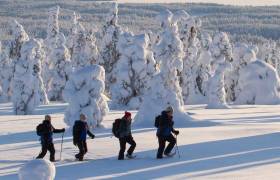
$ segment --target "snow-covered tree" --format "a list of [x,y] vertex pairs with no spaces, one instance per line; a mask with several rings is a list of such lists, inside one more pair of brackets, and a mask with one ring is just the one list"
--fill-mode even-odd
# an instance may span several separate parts
[[240,70],[244,68],[251,62],[256,60],[256,54],[253,48],[243,43],[236,43],[233,49],[233,56],[232,67],[231,71],[227,73],[230,78],[232,86],[232,101],[234,102],[236,99],[237,94],[240,90],[238,86],[238,81],[240,74]]
[[265,62],[260,60],[255,60],[257,61],[253,61],[239,71],[240,75],[239,74],[238,84],[239,90],[237,94],[237,98],[235,102],[237,104],[280,104],[280,80],[275,69],[269,64]]
[[50,71],[52,75],[52,76],[50,80],[48,96],[50,100],[59,100],[59,101],[63,100],[62,95],[63,90],[65,86],[70,74],[72,71],[70,56],[69,52],[65,44],[66,44],[66,40],[63,34],[59,32],[58,37],[58,39],[56,44],[56,48],[52,50],[51,58],[52,60],[50,66]]
[[212,66],[214,73],[214,75],[209,79],[208,86],[208,108],[227,108],[226,95],[225,73],[231,70],[231,66],[230,62],[232,61],[232,50],[229,39],[226,33],[222,32],[218,32],[220,33],[216,33],[213,39],[210,49],[213,61],[212,62]]
[[5,49],[3,49],[0,41],[0,85],[1,89],[0,96],[0,102],[6,102],[10,100],[11,93],[10,84],[12,77],[12,66],[11,59],[9,58],[7,53]]
[[208,81],[212,74],[211,68],[212,56],[211,58],[210,48],[212,41],[212,40],[211,36],[207,33],[202,33],[200,39],[201,37],[201,46],[198,60],[197,61],[198,65],[198,69],[197,73],[198,75],[196,78],[196,83],[199,90],[202,95],[206,97],[207,96],[208,88]]
[[16,115],[22,115],[31,114],[38,105],[45,103],[47,102],[45,89],[42,82],[41,71],[41,67],[40,52],[41,44],[36,39],[31,39],[31,40],[23,44],[20,52],[21,56],[17,61],[15,65],[15,73],[12,81],[13,89],[12,99],[13,103],[14,110]]
[[47,30],[47,36],[45,40],[46,47],[48,51],[52,51],[50,50],[54,47],[56,47],[57,39],[58,41],[58,36],[60,32],[59,26],[59,22],[58,18],[59,16],[60,8],[61,7],[57,6],[56,7],[49,9],[48,14],[49,14]]
[[46,54],[46,56],[43,62],[42,63],[43,69],[42,73],[45,85],[46,89],[47,87],[47,92],[51,91],[50,90],[50,82],[52,78],[53,74],[51,69],[54,57],[52,55],[54,54],[53,50],[57,48],[58,38],[60,32],[59,31],[59,23],[58,19],[60,8],[58,5],[57,7],[56,7],[49,9],[48,14],[49,14],[47,30],[47,36],[45,40],[44,41],[44,47]]
[[203,93],[200,88],[201,84],[202,77],[199,77],[199,70],[200,65],[198,61],[199,56],[200,44],[199,40],[197,36],[199,25],[196,20],[192,17],[185,11],[180,11],[176,13],[180,26],[180,40],[182,41],[185,54],[183,58],[183,69],[180,73],[180,84],[182,88],[182,92],[185,104],[193,104],[205,102]]
[[15,66],[15,65],[17,61],[21,56],[21,49],[23,44],[29,40],[29,36],[28,35],[25,31],[22,25],[20,24],[15,20],[14,20],[11,26],[11,30],[12,40],[9,42],[8,47],[8,56],[11,60],[12,62],[12,71],[14,76]]
[[80,15],[75,13],[74,11],[71,17],[71,25],[70,32],[67,38],[67,47],[69,50],[69,52],[72,58],[72,56],[74,45],[75,39],[77,35],[77,29],[79,24],[78,21],[80,19]]
[[146,34],[134,35],[130,33],[122,33],[119,39],[118,48],[120,51],[120,59],[116,62],[116,67],[113,71],[114,78],[116,76],[116,81],[111,84],[111,88],[110,90],[112,98],[113,105],[116,107],[125,107],[131,109],[138,109],[142,102],[144,94],[148,87],[148,84],[152,77],[156,72],[156,63],[151,53],[148,48],[149,44],[149,39]]
[[71,126],[74,124],[75,120],[79,119],[79,115],[82,113],[86,115],[90,126],[93,127],[100,127],[104,116],[107,114],[108,110],[107,100],[104,94],[105,88],[104,80],[105,82],[105,71],[103,67],[98,65],[92,65],[80,69],[76,71],[71,75],[69,80],[66,85],[63,95],[65,100],[69,103],[69,105],[65,113],[65,120],[64,118],[65,123]]
[[112,72],[115,67],[120,55],[120,53],[117,47],[118,42],[121,31],[120,27],[118,24],[118,5],[117,3],[113,3],[114,7],[110,9],[110,13],[108,17],[107,18],[106,24],[103,26],[100,53],[100,60],[99,64],[103,66],[105,68],[106,76],[106,89],[109,90],[111,83],[115,83],[115,78],[112,74]]
[[94,64],[98,63],[98,51],[94,41],[96,41],[94,35],[92,31],[88,32],[85,29],[79,22],[77,22],[76,27],[76,33],[74,37],[73,36],[72,59],[73,68],[78,69],[85,67],[85,66]]
[[226,71],[231,68],[229,63],[227,62],[220,62],[216,67],[214,75],[211,77],[210,78],[208,84],[208,103],[207,108],[210,109],[219,109],[228,108],[228,106],[226,100],[226,94],[224,86],[225,86],[224,81],[224,77],[225,71]]
[[161,113],[167,106],[172,106],[174,109],[174,119],[176,119],[176,125],[182,125],[186,123],[190,118],[184,111],[182,94],[182,90],[179,84],[179,78],[177,75],[177,71],[182,71],[183,67],[182,59],[184,55],[182,43],[179,38],[177,23],[173,18],[173,14],[167,9],[164,13],[159,16],[159,20],[161,23],[161,27],[162,31],[159,37],[160,37],[158,44],[156,46],[156,52],[157,60],[161,62],[160,67],[160,72],[152,78],[149,89],[147,90],[142,104],[135,118],[135,124],[141,126],[152,126],[155,117]]
[[17,60],[20,56],[20,55],[22,44],[29,40],[28,34],[25,31],[22,25],[20,24],[15,20],[13,20],[13,23],[11,25],[11,31],[12,39],[9,43],[9,58],[13,60]]
[[260,60],[263,60],[271,65],[277,70],[278,74],[280,73],[280,47],[277,46],[276,42],[272,41],[269,41],[261,45],[259,54],[258,55]]
[[[216,33],[213,39],[212,45],[211,45],[210,49],[212,56],[213,59],[212,64],[213,71],[215,72],[216,69],[220,64],[225,62],[230,63],[232,62],[232,47],[229,39],[227,34],[223,32],[220,32]],[[224,74],[225,78],[225,82],[224,82],[226,94],[226,98],[227,102],[232,102],[234,99],[234,82],[229,73],[231,71],[229,70]]]

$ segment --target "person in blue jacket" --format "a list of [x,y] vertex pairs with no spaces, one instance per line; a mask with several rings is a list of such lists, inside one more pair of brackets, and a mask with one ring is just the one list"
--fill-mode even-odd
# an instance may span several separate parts
[[54,162],[55,160],[55,150],[53,142],[53,133],[60,133],[65,132],[65,128],[61,129],[56,129],[52,126],[51,121],[51,116],[46,114],[45,119],[42,124],[42,131],[40,135],[40,139],[42,147],[41,153],[37,156],[37,159],[43,159],[46,154],[48,150],[50,153],[50,161]]
[[86,121],[87,117],[83,114],[80,114],[80,120],[75,121],[75,123],[73,127],[73,144],[79,148],[79,153],[75,155],[76,159],[80,160],[78,161],[83,161],[84,156],[87,152],[88,150],[87,148],[87,144],[86,139],[88,134],[93,140],[95,137],[95,135],[94,134],[90,132],[89,127]]
[[[167,107],[165,111],[162,111],[162,112],[159,118],[160,118],[158,127],[157,131],[157,135],[159,146],[157,153],[157,159],[159,159],[163,158],[163,153],[167,156],[172,156],[171,152],[174,147],[176,143],[176,138],[171,134],[173,133],[176,135],[180,134],[179,133],[179,131],[174,129],[173,127],[174,123],[173,118],[173,109],[170,105],[169,107]],[[168,145],[165,149],[166,141],[170,143]]]

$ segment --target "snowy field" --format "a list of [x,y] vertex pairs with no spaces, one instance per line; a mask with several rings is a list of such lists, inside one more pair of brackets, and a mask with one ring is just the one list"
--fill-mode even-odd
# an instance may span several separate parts
[[[55,163],[57,173],[56,180],[85,179],[206,179],[258,180],[269,179],[278,179],[280,175],[279,169],[280,167],[280,105],[274,106],[235,106],[231,109],[221,110],[213,110],[205,109],[205,105],[185,106],[185,108],[197,122],[195,126],[179,128],[180,132],[178,139],[178,144],[181,155],[180,160],[177,156],[160,160],[155,159],[157,145],[157,141],[154,128],[146,129],[140,129],[133,127],[134,137],[137,143],[136,151],[137,159],[133,160],[118,161],[116,156],[119,149],[117,139],[111,136],[111,124],[115,118],[122,116],[122,111],[111,111],[105,118],[105,129],[99,129],[94,131],[97,136],[94,140],[88,139],[89,151],[84,162],[77,162],[73,161],[73,155],[77,152],[77,148],[73,147],[70,129],[66,134],[64,140],[62,160]],[[40,145],[35,130],[36,126],[43,118],[44,114],[48,113],[52,114],[54,127],[59,128],[64,127],[63,116],[66,104],[55,104],[38,107],[33,116],[14,116],[12,112],[11,104],[0,104],[0,179],[6,180],[17,179],[17,171],[23,164],[37,156],[40,150]],[[55,134],[56,159],[59,160],[61,134]]]

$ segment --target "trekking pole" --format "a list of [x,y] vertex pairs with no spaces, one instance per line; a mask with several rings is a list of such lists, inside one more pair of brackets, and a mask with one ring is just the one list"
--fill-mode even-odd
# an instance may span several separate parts
[[180,160],[181,155],[180,157],[180,154],[177,142],[177,134],[176,137],[176,151],[178,152],[178,156]]
[[63,141],[64,137],[64,133],[63,131],[61,144],[60,155],[60,162],[62,159],[62,155]]

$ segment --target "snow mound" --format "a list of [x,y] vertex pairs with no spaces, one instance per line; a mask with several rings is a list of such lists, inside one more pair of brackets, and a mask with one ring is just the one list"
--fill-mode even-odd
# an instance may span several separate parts
[[19,176],[19,180],[54,180],[56,172],[55,165],[48,160],[42,159],[34,159],[36,160],[32,160],[25,164],[19,171],[18,176]]
[[237,95],[237,99],[235,103],[238,104],[280,104],[280,80],[276,71],[272,66],[267,63],[263,61],[258,60],[253,62],[252,62],[245,67],[240,71],[240,76],[238,81],[240,90]]

